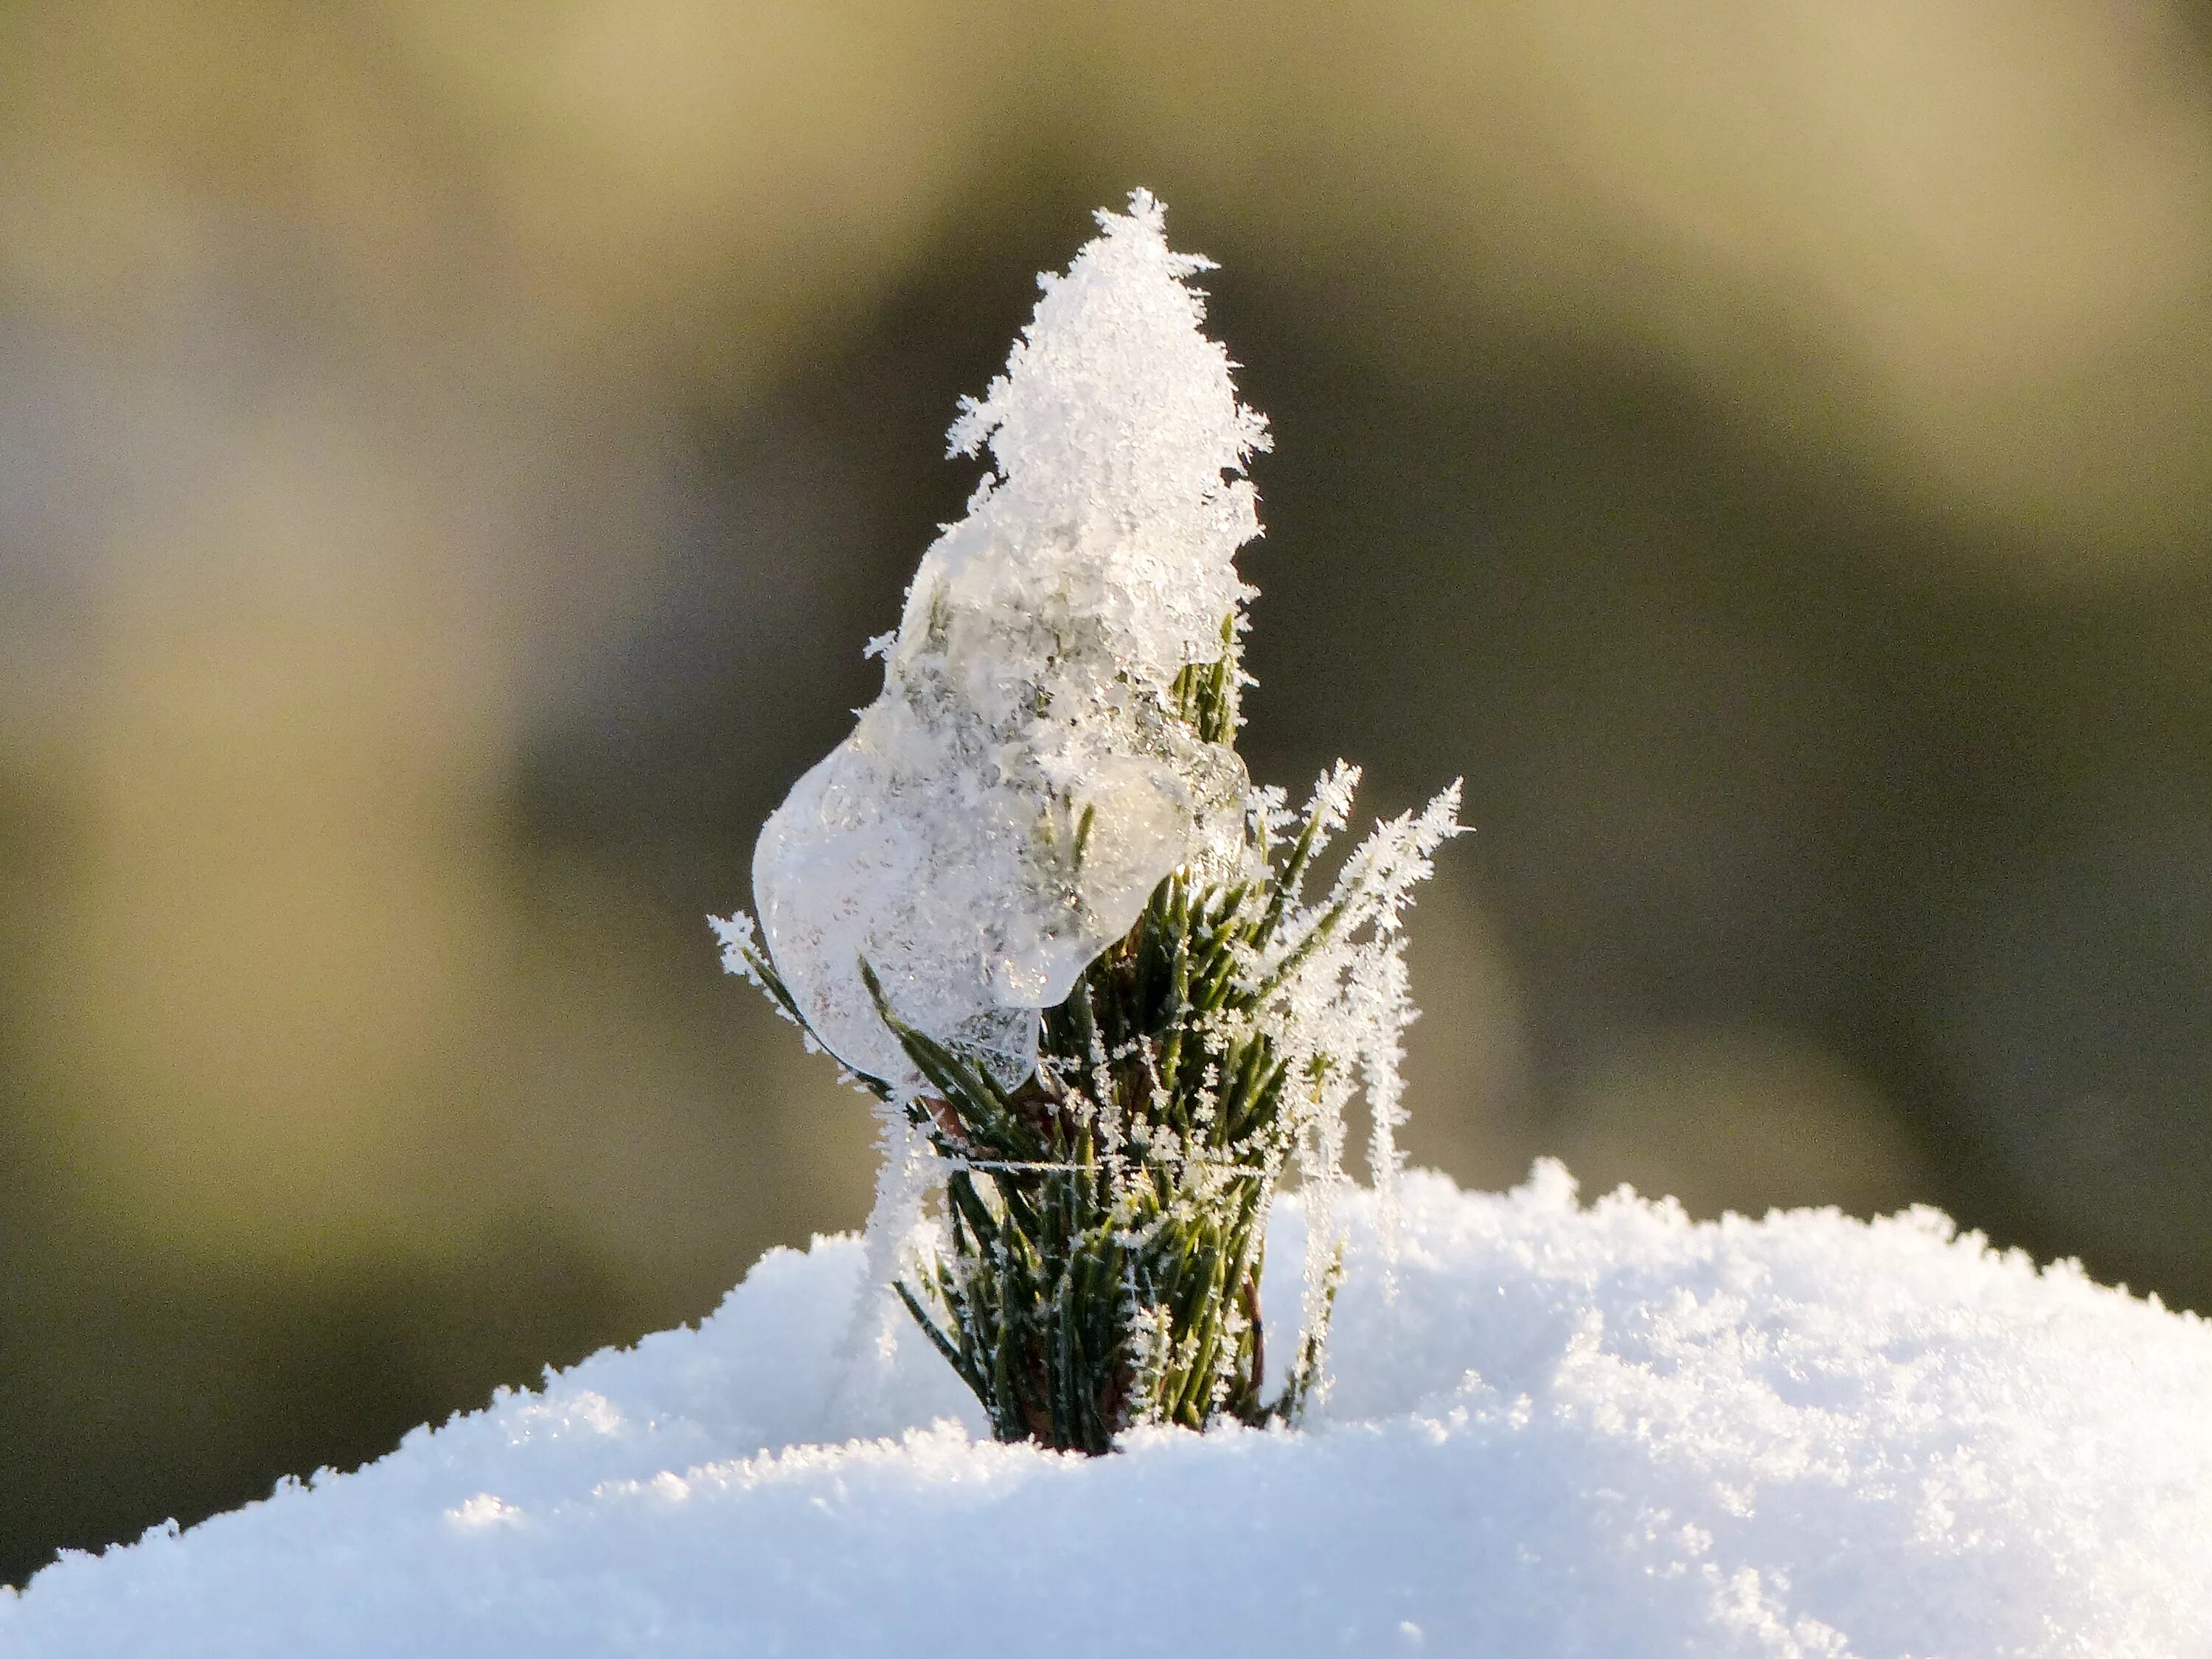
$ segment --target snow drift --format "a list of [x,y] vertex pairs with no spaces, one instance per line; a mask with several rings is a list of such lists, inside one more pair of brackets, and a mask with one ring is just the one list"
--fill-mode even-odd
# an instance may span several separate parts
[[[1338,1317],[1334,1390],[1304,1431],[1141,1432],[1100,1460],[987,1443],[974,1400],[911,1328],[855,1364],[839,1359],[862,1249],[848,1237],[769,1255],[707,1322],[600,1354],[344,1475],[327,1472],[185,1532],[166,1528],[100,1557],[70,1555],[0,1602],[0,1653],[18,1659],[157,1655],[663,1656],[1052,1653],[1901,1656],[2202,1656],[2212,1650],[2212,1334],[2201,1321],[1987,1248],[1927,1209],[1866,1224],[1821,1210],[1704,1224],[1624,1192],[1581,1208],[1565,1170],[1548,1163],[1509,1194],[1465,1194],[1434,1175],[1407,1178],[1395,1297],[1387,1297],[1364,1200]],[[1270,1300],[1294,1293],[1299,1217],[1289,1202],[1276,1215]]]

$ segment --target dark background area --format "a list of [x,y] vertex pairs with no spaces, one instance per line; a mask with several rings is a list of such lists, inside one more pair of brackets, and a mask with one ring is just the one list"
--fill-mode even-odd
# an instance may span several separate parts
[[1485,1187],[1561,1156],[1592,1194],[1626,1180],[1703,1214],[1830,1202],[1862,1215],[1931,1201],[2001,1243],[2212,1310],[2212,90],[2199,12],[2157,5],[1637,4],[1020,6],[143,3],[0,8],[0,1577],[264,1494],[280,1475],[351,1465],[550,1364],[706,1313],[764,1248],[860,1224],[872,1170],[868,1114],[716,962],[702,916],[742,904],[758,823],[876,690],[860,643],[891,623],[919,552],[975,483],[941,434],[1000,364],[1035,291],[1137,183],[1163,195],[1176,245],[1213,255],[1212,321],[1276,439],[1262,459],[1247,757],[1292,789],[1341,753],[1368,766],[1373,810],[1397,810],[1463,773],[1472,824],[1415,915],[1412,1155]]

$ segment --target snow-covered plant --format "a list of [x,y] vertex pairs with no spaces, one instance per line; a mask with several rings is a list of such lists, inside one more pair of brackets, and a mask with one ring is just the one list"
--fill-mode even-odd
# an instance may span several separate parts
[[[995,467],[921,560],[898,629],[870,647],[886,661],[884,689],[844,743],[800,780],[761,832],[752,869],[761,935],[745,915],[715,921],[729,968],[747,974],[884,1105],[887,1162],[870,1231],[881,1274],[986,1407],[998,1437],[1100,1453],[1127,1426],[1293,1416],[1317,1388],[1342,1242],[1333,1218],[1350,1098],[1364,1089],[1373,1127],[1369,1163],[1387,1198],[1398,1169],[1401,1036],[1412,1018],[1399,920],[1435,848],[1458,830],[1456,784],[1420,811],[1378,825],[1317,894],[1309,878],[1349,814],[1358,772],[1340,763],[1294,815],[1279,789],[1254,787],[1236,750],[1246,586],[1232,559],[1260,528],[1244,460],[1267,444],[1264,420],[1237,400],[1225,351],[1202,334],[1203,297],[1187,280],[1211,262],[1169,250],[1159,204],[1140,191],[1060,276],[1040,277],[1042,296],[1002,376],[954,422],[952,453],[990,452]],[[1310,1221],[1301,1331],[1284,1390],[1267,1401],[1260,1285],[1267,1215],[1280,1184],[1297,1178]],[[939,1218],[915,1225],[933,1190]]]

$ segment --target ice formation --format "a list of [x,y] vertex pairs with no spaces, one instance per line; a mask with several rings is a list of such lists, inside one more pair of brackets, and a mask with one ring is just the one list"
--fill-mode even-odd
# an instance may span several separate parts
[[1237,401],[1225,351],[1202,334],[1203,299],[1187,280],[1210,262],[1169,250],[1159,204],[1140,191],[1060,276],[1044,276],[1035,316],[982,400],[967,400],[949,435],[955,454],[989,450],[995,467],[921,562],[896,635],[881,642],[885,685],[848,738],[800,780],[763,829],[754,855],[753,885],[767,949],[813,1034],[853,1071],[898,1085],[916,1080],[861,980],[862,960],[878,975],[889,1007],[906,1023],[975,1056],[1010,1085],[1034,1066],[1038,1010],[1060,1002],[1086,964],[1130,927],[1158,880],[1176,866],[1232,859],[1243,835],[1249,783],[1231,746],[1201,742],[1167,711],[1168,688],[1185,665],[1217,660],[1243,595],[1232,555],[1259,532],[1254,491],[1238,471],[1267,442],[1264,421]]
[[[1142,191],[1044,291],[1003,375],[952,426],[952,453],[991,450],[994,469],[921,562],[897,630],[871,646],[885,658],[884,689],[845,741],[798,782],[761,832],[752,869],[758,918],[713,919],[725,957],[878,1095],[885,1157],[869,1229],[869,1286],[894,1278],[993,1411],[1000,1431],[1101,1449],[1117,1429],[1159,1416],[1251,1422],[1327,1392],[1327,1317],[1346,1242],[1330,1218],[1344,1176],[1346,1109],[1364,1092],[1388,1258],[1403,1030],[1411,1019],[1400,918],[1438,845],[1457,832],[1458,787],[1373,831],[1316,902],[1304,893],[1316,854],[1346,825],[1358,771],[1340,763],[1298,816],[1279,789],[1253,787],[1234,749],[1244,601],[1234,556],[1260,529],[1244,460],[1267,441],[1263,420],[1241,404],[1190,278],[1210,262],[1168,249],[1160,205]],[[1278,1405],[1256,1398],[1255,1248],[1278,1183],[1295,1175],[1310,1218],[1294,1387]],[[996,1266],[1029,1259],[996,1241],[1008,1221],[1052,1271],[1093,1249],[1115,1261],[1095,1304],[1063,1278],[1011,1291]],[[1231,1278],[1194,1299],[1176,1288],[1196,1261],[1194,1230],[1219,1226]],[[1136,993],[1155,948],[1173,994],[1156,1005]],[[1033,1106],[1006,1119],[1004,1095],[1036,1073]],[[987,1252],[960,1197],[979,1182]],[[921,1218],[940,1189],[949,1224],[932,1240]],[[1038,1308],[1001,1325],[1007,1297],[1035,1293]],[[856,1352],[874,1307],[864,1294],[853,1328]],[[1025,1234],[1029,1216],[1051,1217],[1052,1237]],[[979,1260],[987,1290],[965,1291]]]
[[[1697,1656],[1733,1659],[2198,1659],[2212,1645],[2212,1328],[1978,1242],[1927,1210],[1869,1224],[1816,1210],[1703,1224],[1624,1193],[1584,1207],[1551,1164],[1512,1194],[1465,1194],[1432,1175],[1407,1177],[1397,1297],[1385,1299],[1378,1249],[1356,1249],[1340,1299],[1339,1389],[1307,1431],[1139,1432],[1097,1460],[988,1443],[976,1404],[912,1328],[843,1376],[840,1334],[863,1253],[849,1238],[769,1255],[701,1328],[659,1333],[430,1431],[361,1471],[284,1485],[265,1503],[97,1556],[70,1555],[0,1602],[0,1652],[11,1659],[391,1659],[1043,1651],[1073,1659],[1154,1653]],[[1293,1292],[1300,1218],[1294,1201],[1276,1212],[1270,1298]],[[1371,1200],[1352,1194],[1342,1212],[1363,1239],[1374,1226]]]

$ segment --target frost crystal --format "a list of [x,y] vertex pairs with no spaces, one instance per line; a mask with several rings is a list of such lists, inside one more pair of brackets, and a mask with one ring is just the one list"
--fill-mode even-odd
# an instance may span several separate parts
[[766,945],[807,1027],[856,1073],[908,1090],[921,1079],[873,1005],[860,969],[866,963],[898,1019],[972,1058],[1009,1087],[1034,1068],[1040,1010],[1061,1001],[1083,969],[1131,927],[1158,882],[1174,867],[1226,867],[1241,848],[1249,782],[1229,743],[1203,743],[1168,712],[1168,690],[1181,669],[1223,656],[1223,626],[1244,599],[1232,555],[1260,531],[1251,484],[1234,474],[1267,440],[1263,419],[1237,402],[1225,351],[1201,333],[1202,297],[1187,281],[1211,262],[1168,249],[1159,204],[1140,191],[1060,276],[1042,276],[1042,297],[1006,370],[981,401],[967,400],[950,434],[951,453],[973,455],[988,444],[995,468],[922,559],[885,657],[885,686],[848,739],[800,780],[761,833],[752,873]]

